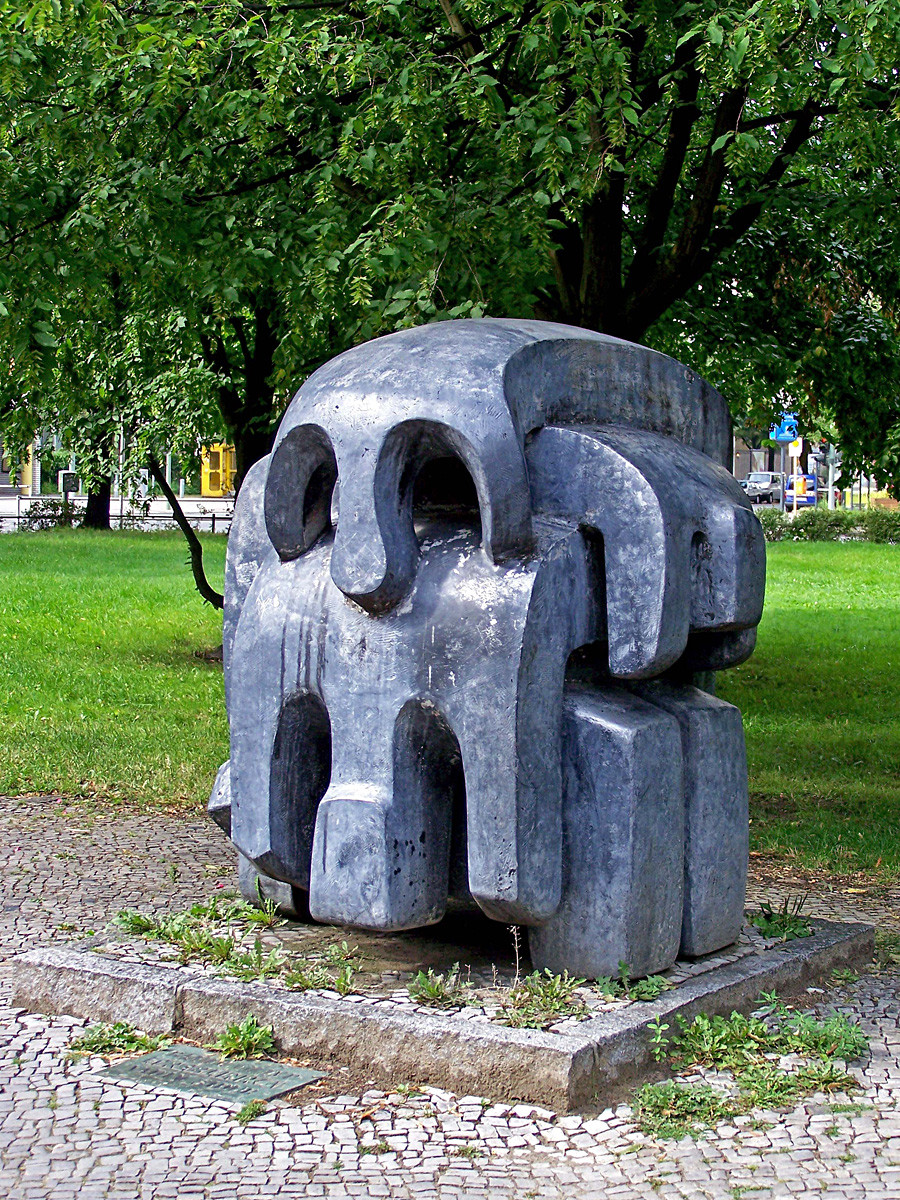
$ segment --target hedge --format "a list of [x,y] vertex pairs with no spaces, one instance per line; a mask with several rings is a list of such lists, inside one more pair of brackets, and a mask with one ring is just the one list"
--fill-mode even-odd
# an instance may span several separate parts
[[869,508],[864,510],[829,509],[817,506],[802,510],[794,516],[771,507],[757,512],[768,541],[776,542],[784,540],[807,541],[866,541],[875,543],[900,544],[900,509]]

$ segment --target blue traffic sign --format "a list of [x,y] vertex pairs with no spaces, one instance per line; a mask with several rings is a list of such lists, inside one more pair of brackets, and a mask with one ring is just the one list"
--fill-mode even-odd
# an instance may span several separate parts
[[789,443],[794,441],[799,437],[797,419],[795,414],[783,413],[780,424],[774,424],[770,429],[770,438],[780,443]]

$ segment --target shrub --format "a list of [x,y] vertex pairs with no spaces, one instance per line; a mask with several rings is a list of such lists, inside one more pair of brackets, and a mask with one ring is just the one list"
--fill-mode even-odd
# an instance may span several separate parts
[[874,507],[868,509],[865,515],[865,534],[868,541],[875,543],[900,544],[900,509],[892,510]]
[[33,501],[21,518],[20,528],[29,531],[37,531],[65,527],[71,528],[82,514],[73,502],[54,497]]
[[829,510],[824,504],[815,507],[803,509],[790,519],[784,536],[792,540],[821,541],[835,541],[851,538],[859,538],[861,531],[861,516],[859,512],[839,509]]
[[788,519],[777,509],[770,507],[756,513],[762,526],[766,540],[772,542],[777,542],[782,540],[789,525]]

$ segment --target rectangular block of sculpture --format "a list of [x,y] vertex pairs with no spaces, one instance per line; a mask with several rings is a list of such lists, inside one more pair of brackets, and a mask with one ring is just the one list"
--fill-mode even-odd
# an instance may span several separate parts
[[284,908],[318,920],[380,930],[400,930],[438,921],[451,895],[501,922],[529,926],[535,964],[595,975],[626,960],[633,973],[664,968],[678,954],[718,949],[736,936],[746,867],[746,772],[738,714],[688,686],[693,673],[734,666],[751,653],[764,589],[764,540],[749,503],[723,464],[730,450],[730,423],[723,399],[697,376],[661,354],[583,330],[534,321],[449,321],[384,337],[333,359],[307,380],[286,411],[271,455],[248,472],[237,503],[226,565],[224,650],[232,758],[219,774],[210,807],[249,866],[266,880]]

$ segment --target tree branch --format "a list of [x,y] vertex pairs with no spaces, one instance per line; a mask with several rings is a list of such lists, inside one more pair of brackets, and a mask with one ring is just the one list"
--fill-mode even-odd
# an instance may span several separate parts
[[147,462],[150,473],[160,488],[171,507],[176,522],[187,540],[193,577],[197,589],[202,598],[216,608],[223,609],[225,597],[211,586],[204,571],[202,545],[195,531],[189,524],[177,497],[171,488],[157,459],[152,454],[148,454]]

